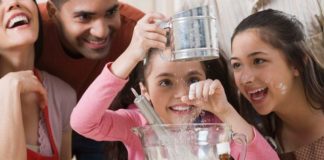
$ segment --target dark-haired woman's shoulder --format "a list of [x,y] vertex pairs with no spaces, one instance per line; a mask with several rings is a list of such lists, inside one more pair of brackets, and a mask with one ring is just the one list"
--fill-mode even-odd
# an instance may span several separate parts
[[285,160],[319,160],[324,158],[324,136],[323,136],[312,143],[308,145],[304,146],[293,152],[286,153],[282,154],[280,154],[280,159]]

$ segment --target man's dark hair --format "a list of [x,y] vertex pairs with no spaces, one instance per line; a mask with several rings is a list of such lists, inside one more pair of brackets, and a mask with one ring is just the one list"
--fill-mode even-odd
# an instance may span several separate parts
[[49,0],[52,1],[55,6],[59,9],[62,5],[62,4],[66,2],[68,0]]

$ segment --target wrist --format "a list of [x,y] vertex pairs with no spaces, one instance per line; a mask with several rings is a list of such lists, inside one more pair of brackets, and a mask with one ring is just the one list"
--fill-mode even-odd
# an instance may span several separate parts
[[137,59],[136,54],[133,53],[129,50],[125,50],[125,52],[121,55],[113,62],[109,68],[112,73],[116,76],[122,79],[126,79],[139,62],[138,57]]
[[131,47],[129,48],[128,48],[124,51],[123,55],[129,59],[131,61],[135,62],[136,64],[143,60],[143,57],[140,56],[141,54],[139,50],[137,49],[135,49]]
[[224,122],[229,118],[233,116],[234,114],[235,116],[236,111],[233,107],[233,106],[229,104],[226,104],[222,106],[225,108],[225,109],[218,113],[216,115]]
[[9,86],[11,87],[9,88],[16,89],[18,91],[20,91],[22,87],[20,79],[10,77],[10,78],[5,79],[9,82],[5,83],[7,82],[3,83],[6,84]]
[[246,121],[234,108],[230,105],[231,106],[227,111],[222,114],[221,114],[219,118],[225,123],[229,124],[232,126],[232,130],[237,133],[240,133],[245,135],[247,140],[247,143],[249,143],[253,140],[255,135],[254,136],[253,126]]

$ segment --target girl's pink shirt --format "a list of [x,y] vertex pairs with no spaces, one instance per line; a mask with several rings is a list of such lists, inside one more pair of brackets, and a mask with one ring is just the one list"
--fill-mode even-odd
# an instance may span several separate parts
[[[102,70],[102,72],[88,88],[74,109],[71,116],[71,126],[75,131],[84,136],[99,141],[119,141],[123,142],[127,149],[128,153],[128,159],[133,160],[144,160],[145,156],[139,138],[132,132],[131,128],[147,125],[147,122],[134,104],[130,105],[127,109],[120,109],[116,111],[112,111],[108,109],[113,100],[121,90],[127,82],[128,80],[121,79],[112,74],[109,69],[110,63]],[[255,136],[251,143],[247,145],[247,154],[246,159],[251,160],[274,160],[279,159],[276,153],[255,128],[254,130]],[[238,159],[241,149],[241,145],[236,143],[231,144],[232,149],[231,154],[235,159]]]

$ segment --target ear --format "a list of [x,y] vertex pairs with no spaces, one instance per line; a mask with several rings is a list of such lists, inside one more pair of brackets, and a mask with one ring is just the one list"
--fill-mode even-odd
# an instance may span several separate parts
[[292,71],[294,76],[298,77],[300,75],[298,69],[294,66],[292,66]]
[[150,101],[150,97],[148,92],[147,89],[141,81],[139,84],[140,85],[141,95],[145,96],[146,97],[148,101]]
[[49,0],[46,2],[46,6],[48,13],[48,15],[51,19],[55,17],[55,15],[58,10],[58,9],[55,5],[51,0]]

